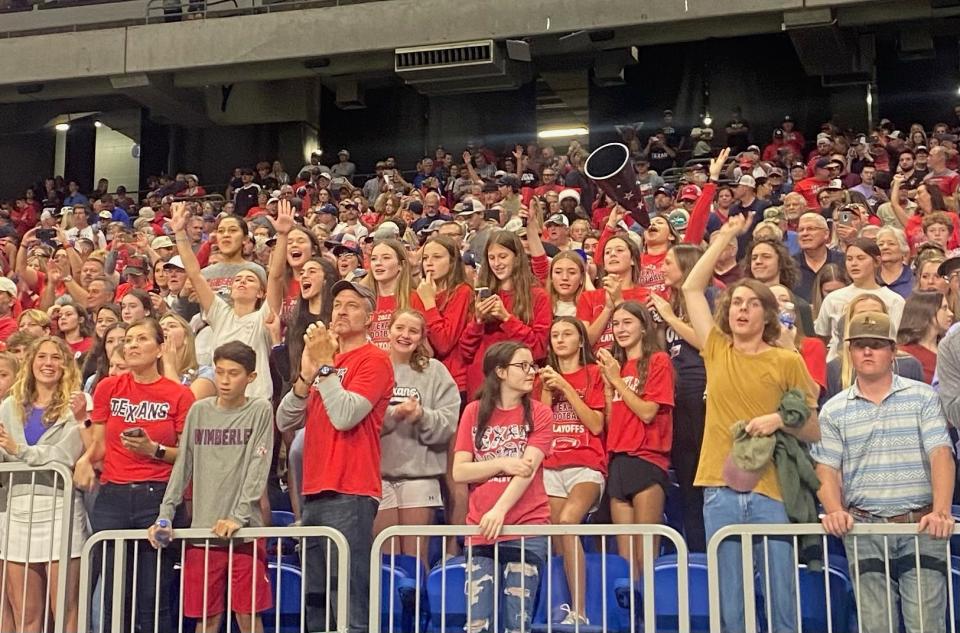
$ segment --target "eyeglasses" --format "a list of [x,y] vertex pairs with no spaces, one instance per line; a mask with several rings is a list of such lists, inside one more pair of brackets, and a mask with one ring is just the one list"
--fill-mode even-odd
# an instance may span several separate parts
[[517,363],[510,363],[506,366],[513,367],[519,367],[524,374],[532,372],[535,373],[539,371],[539,367],[534,363],[524,361]]

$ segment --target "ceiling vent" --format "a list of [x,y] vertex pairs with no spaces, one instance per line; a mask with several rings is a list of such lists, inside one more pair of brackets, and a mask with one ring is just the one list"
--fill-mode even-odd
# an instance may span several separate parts
[[[433,95],[491,91],[515,89],[530,80],[531,74],[528,63],[514,60],[506,47],[500,45],[493,40],[480,40],[432,46],[408,47],[395,49],[395,71],[405,82],[424,94]],[[529,62],[529,51],[524,55],[514,54],[519,58]]]

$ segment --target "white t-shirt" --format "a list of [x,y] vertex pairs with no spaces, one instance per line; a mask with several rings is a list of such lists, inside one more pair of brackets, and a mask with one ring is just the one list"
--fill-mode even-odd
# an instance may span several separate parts
[[218,346],[231,341],[240,341],[252,347],[256,354],[256,369],[257,375],[254,381],[248,385],[245,393],[246,397],[258,397],[270,400],[272,396],[272,384],[269,363],[269,354],[271,349],[269,333],[264,322],[271,310],[265,300],[260,309],[240,318],[226,300],[216,295],[209,311],[202,313],[202,317],[209,325],[211,340]]
[[830,341],[828,346],[827,363],[837,357],[842,334],[841,330],[844,312],[849,302],[861,294],[870,294],[876,296],[886,305],[895,335],[899,327],[905,303],[904,299],[900,295],[885,287],[869,290],[862,289],[853,285],[849,285],[828,294],[824,299],[814,325],[815,330],[817,335],[823,337],[830,336]]

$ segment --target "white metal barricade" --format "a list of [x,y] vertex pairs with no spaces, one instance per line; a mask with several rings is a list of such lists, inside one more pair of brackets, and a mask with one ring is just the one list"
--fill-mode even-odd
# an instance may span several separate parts
[[[897,581],[899,591],[914,592],[922,605],[925,591],[929,600],[935,597],[943,601],[943,609],[935,608],[934,621],[924,622],[924,608],[915,609],[906,627],[910,633],[941,632],[957,633],[960,605],[955,603],[954,573],[960,574],[957,564],[951,562],[950,540],[934,540],[918,533],[918,524],[856,523],[843,541],[828,536],[820,524],[765,524],[733,525],[722,528],[711,538],[707,548],[711,633],[720,633],[725,630],[721,621],[721,586],[729,586],[731,574],[740,574],[743,588],[742,605],[745,632],[792,630],[802,633],[896,633],[901,630],[902,615],[898,609],[899,596],[890,579]],[[790,548],[792,577],[789,610],[795,610],[795,621],[787,630],[774,624],[777,608],[773,601],[784,597],[771,585],[779,580],[771,568],[770,545],[786,540]],[[801,561],[800,546],[803,536],[817,541],[817,558],[822,561],[823,570],[812,570]],[[726,568],[720,558],[720,545],[732,542],[740,546],[740,567]],[[759,619],[756,590],[762,585],[762,612]],[[877,613],[886,620],[881,627],[875,625]],[[896,553],[903,548],[913,552],[898,558]],[[877,574],[863,582],[864,573]],[[930,582],[941,574],[946,575],[939,582]],[[920,571],[933,575],[922,579]],[[907,581],[902,574],[913,572]]]
[[[60,633],[74,628],[71,615],[77,587],[70,587],[69,563],[60,565],[61,561],[71,561],[75,506],[79,499],[73,487],[71,470],[62,464],[51,463],[41,467],[32,467],[20,462],[2,462],[0,466],[0,520],[3,526],[0,541],[0,558],[2,562],[0,583],[0,631],[24,630],[28,626],[39,626],[38,631]],[[45,579],[40,595],[29,589],[28,565]],[[13,582],[13,578],[22,578],[22,582]]]
[[[320,526],[241,528],[228,540],[218,539],[207,529],[174,529],[174,539],[165,547],[155,551],[146,538],[146,530],[117,530],[95,533],[83,547],[80,571],[81,582],[79,631],[121,633],[138,630],[142,633],[162,633],[191,631],[195,623],[217,616],[217,612],[207,610],[211,601],[218,600],[227,621],[220,629],[229,632],[239,630],[235,617],[260,617],[264,632],[297,631],[301,633],[320,630],[308,627],[308,587],[311,580],[324,579],[323,611],[324,631],[346,633],[349,613],[350,552],[346,537],[335,529]],[[320,539],[319,546],[326,548],[326,569],[310,569],[304,555],[308,542]],[[203,587],[186,587],[184,569],[189,547],[193,549],[194,561],[202,571]],[[235,565],[252,565],[249,600],[234,587]],[[225,595],[214,596],[210,576],[224,569],[212,560],[225,558]],[[265,563],[271,605],[267,608],[260,602],[266,599],[263,593],[257,594],[256,570]],[[203,596],[191,595],[190,600],[202,599],[202,612],[192,618],[184,615],[184,597],[189,591],[201,591]],[[146,557],[156,555],[157,559],[149,578],[141,578]],[[136,605],[145,595],[154,597],[152,606]]]
[[[622,631],[651,633],[672,629],[682,633],[689,633],[688,552],[681,534],[664,525],[611,525],[588,524],[506,526],[501,536],[511,538],[512,549],[500,541],[493,547],[474,546],[468,537],[480,534],[477,526],[394,526],[383,531],[374,540],[371,555],[369,633],[449,633],[484,629],[495,632],[560,631],[566,633]],[[578,556],[573,557],[573,586],[568,582],[562,558],[554,555],[553,538],[567,536],[598,539],[584,556],[585,601],[580,610],[593,611],[589,626],[578,621],[563,625],[556,621],[557,601],[555,594],[577,596],[581,574]],[[472,619],[475,594],[488,575],[477,563],[480,557],[492,558],[492,621],[483,626]],[[521,609],[530,617],[529,629],[523,616],[517,622],[501,624],[504,595],[521,595]],[[465,537],[462,557],[447,559],[442,557],[450,540]],[[520,588],[498,588],[511,573],[510,562],[519,563]],[[613,554],[615,536],[630,536],[627,557]],[[401,556],[399,540],[403,537],[418,537],[413,554]],[[531,588],[524,584],[529,575],[524,567],[530,561],[541,562]],[[671,544],[676,553],[657,561],[658,543]],[[545,537],[545,556],[531,553],[543,546],[533,547],[535,537]],[[670,627],[658,621],[663,605],[672,614]],[[641,570],[630,564],[641,551],[643,560]],[[428,550],[441,558],[432,568]],[[665,584],[659,573],[667,568]],[[639,550],[635,550],[635,539],[640,539]],[[568,608],[573,601],[562,598]]]

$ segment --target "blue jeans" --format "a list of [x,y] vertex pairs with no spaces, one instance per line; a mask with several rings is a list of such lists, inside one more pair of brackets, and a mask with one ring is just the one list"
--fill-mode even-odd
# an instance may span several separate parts
[[[740,493],[725,487],[706,487],[704,491],[704,522],[708,541],[723,527],[736,524],[785,524],[789,521],[783,504],[759,493]],[[771,633],[786,633],[797,631],[795,569],[793,557],[792,538],[770,538],[768,542],[770,597],[773,629]],[[740,537],[725,539],[718,551],[719,570],[723,570],[720,588],[721,629],[723,633],[740,633],[745,631],[744,596]],[[763,541],[758,539],[754,545],[755,568],[760,577],[761,594],[766,588]]]
[[[144,540],[130,541],[126,545],[125,600],[123,631],[129,631],[131,615],[135,617],[137,631],[144,633],[162,633],[169,630],[176,630],[169,600],[174,563],[180,559],[178,542],[158,552]],[[94,532],[122,529],[138,529],[144,532],[156,521],[166,487],[166,482],[143,482],[128,484],[103,484],[95,502],[95,509],[90,518]],[[105,576],[97,579],[104,604],[103,612],[99,614],[99,622],[105,632],[112,626],[114,553],[113,542],[94,549],[92,568],[95,575],[100,575],[105,549],[107,558]],[[185,526],[182,508],[178,508],[173,524],[175,528]],[[131,603],[134,590],[136,591],[136,614],[130,613]],[[137,568],[133,567],[135,547],[137,551]],[[157,569],[159,563],[159,590]],[[155,615],[157,620],[156,629],[154,625]],[[94,609],[99,611],[99,602]]]
[[494,633],[494,611],[497,607],[497,595],[494,590],[494,578],[499,578],[497,583],[502,600],[499,606],[498,617],[499,630],[508,633],[517,633],[522,630],[530,632],[530,625],[536,602],[541,570],[546,560],[547,544],[546,537],[528,537],[523,540],[523,557],[521,562],[521,543],[520,539],[500,542],[497,557],[499,569],[495,568],[493,546],[475,546],[465,552],[468,566],[465,591],[470,601],[469,616],[466,626],[467,633]]
[[[844,538],[850,573],[860,606],[860,633],[885,633],[890,630],[889,615],[893,614],[895,631],[899,626],[898,619],[901,610],[906,631],[921,631],[928,633],[944,633],[946,626],[944,615],[947,608],[947,555],[948,541],[931,539],[928,535],[887,537],[887,556],[885,561],[883,536],[859,536],[855,538],[849,535]],[[859,587],[856,581],[857,559],[859,563]],[[920,561],[919,574],[916,565],[918,549]],[[890,578],[886,577],[888,564]]]
[[[304,526],[326,526],[341,531],[347,539],[350,551],[349,580],[349,623],[339,629],[348,629],[350,633],[364,633],[368,630],[370,565],[374,521],[379,505],[377,498],[328,492],[307,496],[302,512]],[[327,560],[328,539],[324,538],[306,538],[305,542],[306,596],[306,622],[309,632],[336,630],[335,614],[329,614],[330,624],[328,629],[326,606],[328,590],[326,576],[329,564],[331,587],[329,591],[331,609],[336,607],[337,567],[337,551],[335,547],[330,548],[331,558]]]

